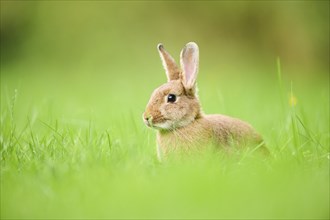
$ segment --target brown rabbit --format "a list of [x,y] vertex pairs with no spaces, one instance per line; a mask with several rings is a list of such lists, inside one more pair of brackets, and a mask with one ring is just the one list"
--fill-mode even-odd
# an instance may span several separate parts
[[157,45],[167,76],[168,82],[160,86],[153,92],[143,115],[144,122],[149,127],[157,129],[157,152],[159,159],[171,152],[178,150],[189,150],[197,146],[199,147],[210,143],[230,149],[233,144],[239,146],[249,143],[262,146],[262,138],[249,124],[240,120],[223,115],[205,115],[202,111],[197,95],[196,81],[198,72],[199,58],[199,50],[196,43],[190,42],[182,49],[180,57],[181,69],[176,65],[174,60],[161,44]]

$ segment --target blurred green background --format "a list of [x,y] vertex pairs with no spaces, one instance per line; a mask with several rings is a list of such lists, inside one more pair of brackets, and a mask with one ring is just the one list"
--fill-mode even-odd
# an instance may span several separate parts
[[[235,218],[329,218],[329,75],[329,1],[158,1],[1,1],[1,218],[95,217],[186,218],[192,217]],[[178,62],[181,48],[189,41],[195,41],[200,46],[200,72],[198,77],[199,95],[205,113],[222,113],[241,118],[251,123],[262,135],[276,160],[250,160],[243,167],[235,160],[208,157],[184,164],[159,165],[155,158],[155,133],[144,126],[141,117],[151,92],[166,80],[156,47],[160,41]],[[296,106],[290,106],[290,96],[297,100]],[[295,112],[303,122],[296,121]]]
[[[64,99],[61,108],[70,108],[75,116],[80,111],[103,111],[116,114],[106,106],[121,106],[120,112],[128,110],[134,111],[138,109],[142,112],[152,90],[166,79],[155,46],[161,41],[178,62],[180,49],[189,41],[196,41],[200,47],[200,71],[199,80],[201,94],[211,98],[205,101],[206,107],[214,97],[210,94],[203,94],[205,88],[212,87],[213,94],[220,91],[231,100],[242,101],[251,89],[262,90],[258,86],[262,83],[276,86],[276,58],[280,57],[284,76],[290,85],[290,80],[316,83],[328,81],[329,59],[329,3],[325,1],[315,1],[227,2],[133,2],[81,1],[76,2],[54,1],[1,1],[1,88],[3,92],[6,88],[12,93],[14,87],[18,89],[22,99],[27,102],[24,108],[18,108],[26,111],[30,103],[39,100],[41,96],[48,100]],[[225,111],[219,104],[219,109],[210,109],[210,111]],[[309,90],[307,83],[301,90]]]

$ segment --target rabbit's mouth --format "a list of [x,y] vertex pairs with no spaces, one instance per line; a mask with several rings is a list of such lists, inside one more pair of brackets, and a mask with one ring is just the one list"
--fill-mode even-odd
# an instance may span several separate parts
[[153,125],[152,120],[146,119],[144,119],[144,122],[147,127],[152,127]]
[[167,130],[171,128],[171,124],[170,120],[167,119],[163,117],[154,118],[152,117],[147,117],[149,118],[144,118],[144,122],[148,127],[161,130]]

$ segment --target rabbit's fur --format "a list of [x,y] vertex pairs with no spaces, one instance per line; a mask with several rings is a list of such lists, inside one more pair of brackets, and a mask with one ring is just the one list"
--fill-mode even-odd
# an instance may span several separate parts
[[[157,134],[158,156],[160,157],[178,149],[188,151],[195,147],[210,144],[220,145],[228,149],[234,144],[238,146],[252,143],[257,145],[263,142],[260,135],[247,123],[237,119],[222,115],[205,115],[202,111],[197,95],[196,81],[198,72],[199,56],[199,50],[196,43],[190,42],[182,49],[180,57],[181,69],[176,65],[174,60],[160,43],[157,48],[160,54],[167,77],[168,82],[162,85],[153,92],[143,115],[143,119],[147,126],[157,129]],[[177,97],[174,102],[169,102],[170,95]]]

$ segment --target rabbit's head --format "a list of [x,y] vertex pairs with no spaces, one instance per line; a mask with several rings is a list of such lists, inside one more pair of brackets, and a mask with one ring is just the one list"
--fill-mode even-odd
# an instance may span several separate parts
[[201,115],[201,111],[199,101],[197,97],[196,78],[197,78],[199,58],[199,50],[197,44],[193,42],[189,42],[181,51],[180,60],[181,70],[177,65],[172,57],[164,48],[161,43],[157,46],[167,77],[168,81],[156,89],[152,94],[145,111],[143,114],[143,118],[146,125],[153,128],[163,130],[172,130],[176,128],[188,125]]

